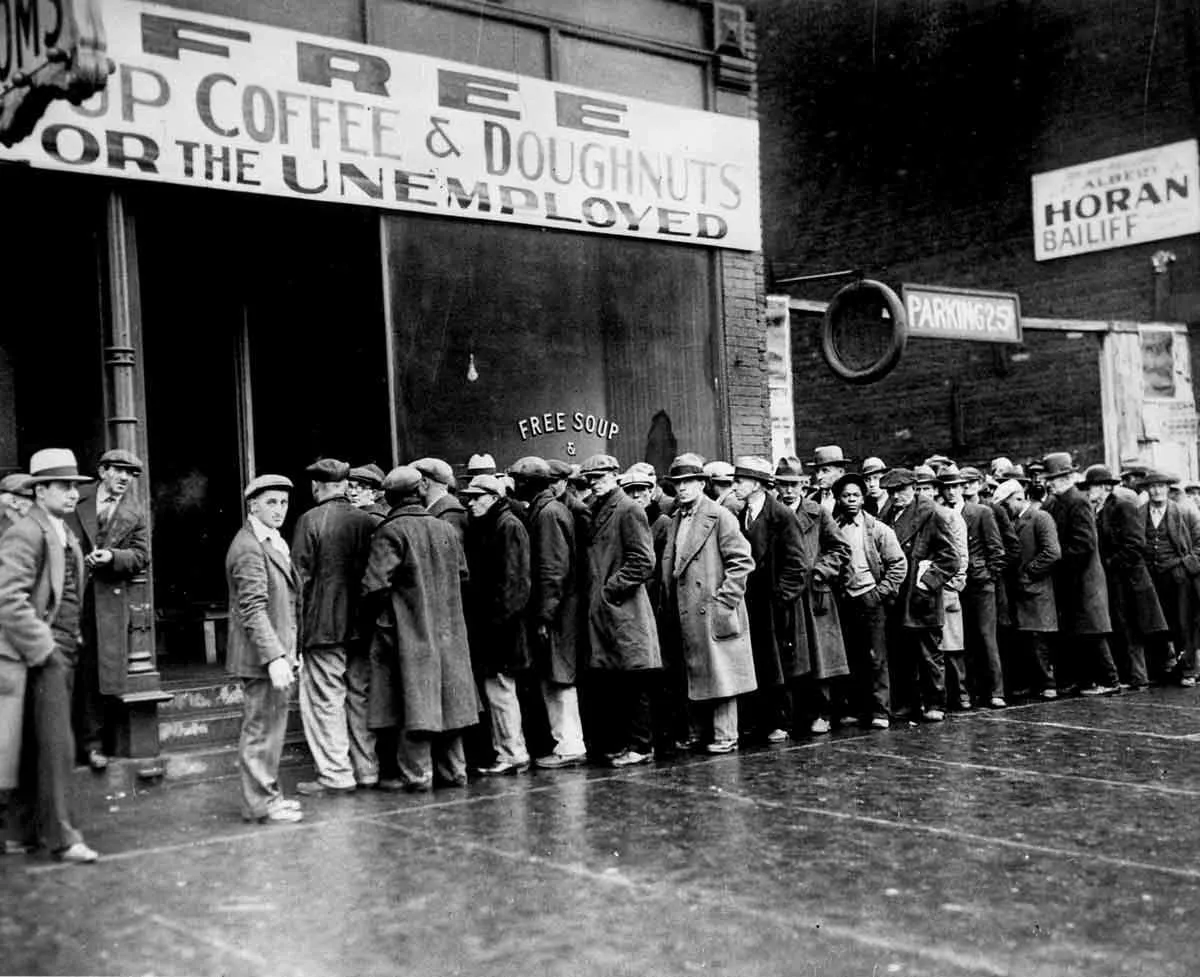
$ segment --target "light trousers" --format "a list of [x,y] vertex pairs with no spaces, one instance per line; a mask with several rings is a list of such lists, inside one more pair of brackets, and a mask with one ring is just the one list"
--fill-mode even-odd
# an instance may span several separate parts
[[374,735],[367,726],[367,709],[370,668],[369,657],[361,647],[327,646],[307,650],[302,657],[299,694],[300,711],[306,740],[313,758],[318,780],[323,786],[338,788],[375,784],[379,777]]
[[541,686],[551,734],[555,744],[554,753],[560,756],[576,756],[586,753],[576,687],[572,685],[563,685],[543,679]]
[[529,757],[522,727],[522,716],[518,697],[516,680],[511,676],[501,673],[484,679],[484,693],[488,703],[491,723],[492,742],[499,762],[519,764],[528,763]]

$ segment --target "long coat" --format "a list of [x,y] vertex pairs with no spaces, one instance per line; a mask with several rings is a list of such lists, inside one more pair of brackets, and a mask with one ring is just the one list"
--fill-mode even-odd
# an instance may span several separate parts
[[1022,631],[1053,632],[1059,630],[1052,571],[1062,556],[1057,531],[1052,518],[1035,503],[1029,503],[1024,511],[1011,522],[1019,543],[1017,557],[1009,572],[1008,590],[1010,595],[1009,609],[1012,626]]
[[[891,509],[892,527],[908,563],[906,578],[892,612],[897,625],[908,628],[941,628],[943,624],[943,588],[958,570],[958,559],[948,523],[932,501],[918,496],[902,510]],[[920,579],[924,589],[915,586]]]
[[431,505],[428,510],[431,515],[449,524],[454,530],[460,544],[465,547],[465,539],[468,522],[468,515],[465,507],[458,498],[450,494],[446,494]]
[[618,487],[597,501],[592,511],[587,552],[587,616],[591,667],[608,670],[636,670],[661,668],[662,660],[655,619],[645,584],[653,574],[655,566],[652,538],[644,511]]
[[1008,626],[1011,621],[1008,592],[1012,569],[1020,557],[1021,545],[1010,515],[1004,505],[988,500],[984,503],[990,508],[995,518],[1005,552],[1004,567],[996,583],[996,602],[997,624],[1001,626]]
[[462,584],[468,575],[466,559],[453,528],[417,504],[395,508],[374,535],[363,583],[364,598],[373,612],[374,628],[371,647],[371,680],[367,721],[372,728],[398,726],[409,731],[442,732],[464,728],[478,722],[480,707],[471,665],[471,656],[462,599]]
[[298,579],[289,558],[276,545],[258,541],[248,520],[235,536],[227,552],[225,563],[230,612],[226,670],[230,675],[246,678],[267,678],[269,662],[280,657],[295,662],[301,610]]
[[745,595],[747,578],[754,566],[750,545],[739,530],[737,519],[729,510],[703,495],[696,502],[690,517],[691,523],[682,547],[677,547],[678,535],[685,517],[679,506],[667,521],[661,568],[660,593],[664,602],[663,613],[677,615],[678,627],[670,629],[678,636],[686,672],[689,700],[727,699],[756,689],[755,667]]
[[373,532],[380,522],[365,510],[356,508],[343,496],[326,500],[301,515],[294,529],[291,554],[300,584],[303,616],[300,634],[300,649],[345,646],[364,636],[364,624],[359,607],[362,583]]
[[149,537],[146,518],[138,508],[130,493],[126,493],[113,511],[106,526],[100,529],[97,511],[97,486],[90,485],[83,488],[73,516],[66,521],[77,534],[85,553],[95,549],[110,549],[113,554],[112,563],[92,568],[90,579],[94,617],[85,623],[85,639],[95,645],[98,665],[99,691],[105,695],[119,695],[125,691],[130,637],[130,627],[131,581],[146,572],[150,562]]
[[962,652],[965,648],[965,629],[962,604],[959,595],[966,585],[970,557],[967,525],[963,514],[953,508],[939,504],[938,512],[945,520],[950,530],[957,558],[958,572],[943,586],[943,626],[940,647],[943,651]]
[[1147,564],[1147,546],[1143,519],[1135,503],[1110,493],[1096,515],[1098,539],[1102,563],[1106,574],[1111,617],[1114,628],[1122,627],[1134,641],[1139,641],[1147,635],[1167,631],[1168,627]]
[[825,679],[848,674],[849,670],[840,620],[833,590],[850,558],[850,548],[829,511],[817,502],[804,499],[795,511],[794,517],[800,528],[801,555],[807,583],[797,601],[794,622],[794,657],[784,664],[787,677],[811,676],[816,679]]
[[68,546],[64,548],[44,511],[36,506],[11,526],[0,541],[0,732],[0,790],[16,787],[20,763],[27,669],[43,665],[55,649],[51,627],[57,615],[65,580],[66,560],[75,560],[76,580],[85,580],[82,554],[72,535],[68,535]]
[[1070,634],[1105,634],[1111,631],[1106,579],[1100,557],[1095,518],[1089,501],[1074,485],[1058,496],[1049,495],[1042,507],[1054,520],[1062,556],[1054,571],[1055,597],[1060,631]]
[[[554,498],[552,490],[546,489],[533,499],[526,514],[530,545],[531,592],[528,613],[535,664],[543,677],[558,684],[573,685],[577,680],[579,603],[575,520],[565,505]],[[538,634],[538,627],[545,627],[547,636],[544,641]]]
[[749,544],[754,566],[749,576],[746,591],[746,604],[749,613],[755,672],[759,688],[766,689],[778,686],[794,673],[797,603],[808,582],[808,568],[805,562],[799,521],[790,508],[771,496],[766,496],[759,514],[746,529],[747,510],[743,509],[738,518]]
[[499,498],[481,518],[471,518],[466,536],[466,554],[470,575],[465,597],[467,621],[473,660],[479,676],[511,675],[528,669],[531,664],[526,628],[526,610],[531,594],[529,536],[524,524],[505,499]]

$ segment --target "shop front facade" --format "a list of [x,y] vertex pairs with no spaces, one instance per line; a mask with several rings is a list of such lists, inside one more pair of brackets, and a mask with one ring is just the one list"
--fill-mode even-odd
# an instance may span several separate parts
[[[152,567],[129,620],[131,686],[143,699],[129,704],[151,728],[157,680],[179,669],[211,667],[225,603],[224,551],[243,514],[240,487],[257,473],[282,472],[297,482],[292,518],[309,505],[303,468],[320,455],[389,467],[423,455],[443,456],[461,472],[471,454],[488,451],[503,465],[527,453],[578,461],[597,450],[663,467],[678,450],[718,457],[768,450],[752,30],[737,5],[630,0],[610,4],[445,2],[149,3],[117,0],[101,5],[114,70],[104,91],[77,106],[55,101],[29,137],[0,152],[0,194],[11,217],[1,251],[9,310],[0,334],[0,470],[20,470],[42,446],[70,446],[87,467],[110,446],[129,447],[147,461],[136,499],[152,521]],[[124,744],[134,754],[158,749],[145,731]]]

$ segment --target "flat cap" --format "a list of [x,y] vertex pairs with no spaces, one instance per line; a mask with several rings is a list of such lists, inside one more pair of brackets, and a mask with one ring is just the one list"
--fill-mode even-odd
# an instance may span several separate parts
[[33,488],[29,480],[29,475],[22,473],[11,473],[0,479],[0,492],[4,492],[25,497],[33,497]]
[[888,489],[897,489],[905,486],[918,484],[918,477],[915,471],[905,468],[893,468],[881,478],[881,487]]
[[377,466],[372,465],[351,468],[348,474],[348,480],[370,486],[377,489],[381,487],[383,482],[383,473],[377,469]]
[[329,458],[322,458],[308,466],[305,470],[313,481],[324,482],[338,482],[346,480],[350,473],[350,465],[340,460]]
[[490,494],[501,497],[505,495],[504,487],[499,478],[490,474],[481,474],[473,477],[468,486],[460,491],[460,496],[478,496],[486,494]]
[[413,465],[401,465],[391,470],[383,480],[383,488],[385,492],[404,493],[412,492],[421,481],[422,473]]
[[473,454],[470,458],[467,464],[467,473],[473,476],[479,474],[495,474],[497,470],[496,463],[493,456],[489,453],[484,453],[480,454]]
[[285,476],[274,474],[265,474],[255,478],[248,483],[243,493],[246,500],[250,500],[261,493],[270,490],[276,490],[291,491],[294,487],[292,481]]
[[110,449],[103,454],[99,460],[99,465],[127,469],[138,474],[144,470],[144,465],[140,458],[131,451],[124,449]]
[[617,459],[613,456],[605,454],[594,454],[583,461],[580,467],[580,473],[584,476],[599,475],[620,470],[620,465]]
[[558,480],[570,477],[575,467],[559,459],[549,459],[548,464],[550,475],[553,480]]
[[507,468],[507,474],[516,477],[550,479],[551,475],[549,464],[542,458],[535,456],[526,456],[515,461]]
[[704,470],[712,481],[730,483],[734,478],[734,466],[726,461],[717,460],[708,462],[703,466]]
[[447,486],[451,485],[454,480],[453,470],[447,462],[439,458],[425,457],[411,462],[411,467],[415,469],[423,476],[431,480]]
[[618,477],[618,484],[623,488],[627,488],[636,486],[647,487],[653,487],[655,484],[655,479],[644,471],[635,465]]

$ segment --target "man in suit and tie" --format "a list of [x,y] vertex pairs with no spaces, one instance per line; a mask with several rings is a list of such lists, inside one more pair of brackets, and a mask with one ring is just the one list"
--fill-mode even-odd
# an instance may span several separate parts
[[107,768],[107,744],[118,708],[117,698],[125,689],[128,654],[130,583],[146,572],[150,558],[146,516],[129,491],[135,479],[142,473],[143,464],[135,454],[122,448],[105,451],[98,464],[99,483],[81,490],[80,501],[67,521],[80,540],[89,574],[84,594],[83,640],[74,692],[74,716],[79,751],[94,771]]
[[227,672],[243,680],[243,713],[239,747],[243,819],[263,823],[297,822],[303,818],[298,802],[284,798],[278,782],[278,771],[286,732],[289,689],[293,683],[296,664],[299,605],[299,582],[291,562],[289,549],[279,532],[287,513],[292,482],[282,475],[262,475],[249,482],[244,492],[248,510],[248,518],[231,543],[225,561],[230,607]]
[[[79,499],[78,485],[91,479],[80,475],[72,451],[52,448],[36,452],[31,460],[29,483],[34,487],[35,505],[0,538],[0,801],[0,820],[6,822],[5,850],[16,851],[35,839],[63,862],[92,863],[99,857],[74,826],[69,795],[75,746],[71,727],[71,691],[80,644],[85,574],[83,555],[75,536],[66,523]],[[18,817],[8,804],[20,773],[19,807],[34,817]]]

